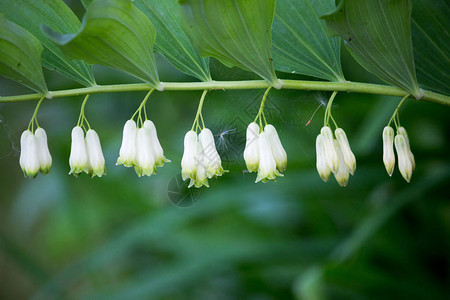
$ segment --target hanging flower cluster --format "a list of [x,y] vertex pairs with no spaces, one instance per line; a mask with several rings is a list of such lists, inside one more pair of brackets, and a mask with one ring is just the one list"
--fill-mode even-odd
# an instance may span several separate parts
[[[217,151],[213,135],[211,131],[205,127],[201,111],[207,91],[204,91],[202,96],[194,123],[191,130],[186,133],[184,140],[184,151],[181,163],[183,181],[190,179],[189,187],[195,186],[197,188],[204,186],[209,187],[208,179],[221,176],[228,171],[223,169],[221,163],[221,159]],[[197,130],[201,130],[200,134],[197,137]],[[202,123],[201,127],[199,123],[199,117]]]
[[[383,142],[383,160],[387,173],[392,176],[395,166],[394,144],[397,153],[399,170],[403,178],[409,183],[411,179],[413,171],[415,170],[415,161],[414,156],[410,148],[410,143],[406,129],[400,125],[398,110],[409,95],[407,95],[400,103],[390,120],[388,125],[384,128],[382,136]],[[394,129],[390,125],[393,121],[397,129],[397,133],[394,139]]]
[[[46,131],[39,126],[36,116],[40,106],[44,98],[42,98],[38,103],[28,127],[21,135],[20,144],[21,149],[19,162],[25,176],[33,178],[36,177],[39,171],[43,174],[48,174],[50,171],[52,163],[52,158],[48,147]],[[34,130],[35,124],[37,128]]]
[[[153,122],[148,119],[145,105],[153,90],[151,90],[131,118],[124,124],[122,142],[116,164],[134,168],[139,177],[155,175],[158,168],[171,161],[164,156],[164,151],[159,141],[156,128]],[[282,177],[287,165],[287,154],[273,125],[267,123],[264,113],[264,105],[271,87],[264,94],[258,113],[254,121],[248,125],[246,133],[246,143],[243,155],[248,171],[257,173],[255,182],[276,181],[276,177]],[[223,169],[221,159],[216,148],[213,133],[205,127],[202,111],[207,89],[202,94],[193,126],[184,136],[184,151],[181,163],[183,181],[190,180],[189,187],[209,187],[209,179],[221,176],[228,171]],[[348,183],[350,175],[354,175],[356,168],[356,160],[344,130],[338,126],[331,113],[332,103],[338,92],[334,92],[328,102],[325,112],[324,125],[316,139],[316,167],[320,177],[324,182],[328,182],[331,172],[340,186],[345,187]],[[101,177],[106,174],[105,160],[98,134],[90,126],[84,114],[85,106],[90,95],[87,95],[82,104],[78,121],[71,134],[72,141],[69,161],[70,173],[76,177],[83,172],[93,176]],[[400,124],[398,110],[409,95],[403,98],[383,132],[383,160],[387,173],[392,176],[396,160],[394,150],[394,144],[397,154],[399,170],[405,180],[410,182],[415,166],[414,156],[411,151],[407,132]],[[22,133],[21,142],[20,165],[26,177],[35,177],[39,171],[44,174],[50,173],[52,158],[48,148],[46,131],[39,126],[36,116],[44,97],[38,103],[27,130]],[[394,130],[390,125],[394,121],[398,133],[394,137]],[[330,119],[335,127],[334,134],[330,126]]]
[[[338,126],[331,114],[331,109],[332,103],[337,93],[335,92],[331,97],[326,108],[324,120],[324,126],[316,139],[316,167],[320,177],[325,182],[327,183],[332,172],[336,180],[340,186],[345,187],[348,183],[350,174],[353,175],[356,169],[356,158],[352,151],[346,135],[343,129]],[[334,134],[329,126],[329,120],[332,120],[336,128]]]
[[84,172],[92,177],[96,176],[101,177],[106,174],[105,160],[103,154],[99,137],[95,130],[91,129],[90,125],[85,116],[84,112],[86,103],[89,98],[88,94],[82,103],[81,110],[78,120],[77,125],[73,128],[71,136],[72,141],[71,144],[71,150],[69,160],[70,170],[69,174],[73,174],[75,177]]

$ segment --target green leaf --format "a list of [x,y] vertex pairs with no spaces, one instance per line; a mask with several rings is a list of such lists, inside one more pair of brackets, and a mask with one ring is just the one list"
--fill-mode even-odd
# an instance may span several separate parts
[[146,16],[129,0],[98,0],[89,5],[81,28],[78,33],[65,35],[57,33],[46,28],[45,31],[67,56],[77,59],[82,59],[91,64],[101,64],[125,71],[145,81],[157,89],[163,89],[159,81],[153,54],[153,47],[156,33],[152,24]]
[[340,38],[336,37],[330,38],[327,33],[325,25],[325,21],[320,21],[319,16],[331,11],[335,8],[334,0],[277,0],[274,22],[272,30],[273,40],[273,54],[275,69],[281,71],[285,72],[302,74],[332,81],[345,81],[342,71],[340,59]]
[[346,47],[354,58],[367,70],[390,84],[400,87],[417,98],[422,97],[422,92],[419,88],[415,74],[411,36],[411,0],[382,0],[372,1],[350,0],[340,0],[335,11],[323,17],[326,21],[330,33],[341,36],[344,40]]
[[412,34],[417,75],[420,86],[438,92],[450,95],[450,36],[449,32],[450,24],[450,10],[448,1],[442,0],[413,0],[412,23]]
[[41,25],[43,24],[54,30],[64,34],[74,32],[80,27],[80,23],[78,19],[62,0],[55,0],[51,1],[45,0],[0,0],[0,12],[5,14],[10,20],[24,28],[32,34],[43,44],[44,48],[42,55],[42,61],[44,66],[49,69],[53,69],[70,78],[86,86],[92,86],[96,84],[92,71],[92,67],[81,61],[77,60],[69,61],[62,53],[45,35],[41,30]]
[[41,64],[41,55],[43,48],[40,42],[34,36],[24,29],[12,22],[8,21],[4,15],[0,13],[0,74],[6,77],[16,81],[38,92],[43,95],[47,95],[48,91],[43,74]]
[[87,8],[92,1],[93,0],[81,0],[82,3],[85,8]]
[[275,8],[275,0],[262,1],[258,0],[179,0],[182,9],[183,23],[185,29],[189,34],[195,46],[202,56],[211,56],[218,59],[227,66],[234,66],[254,72],[263,78],[276,88],[281,88],[281,84],[277,79],[272,61],[271,48],[271,29]]
[[187,74],[198,78],[203,81],[211,81],[209,66],[209,59],[201,57],[182,28],[181,21],[180,7],[176,0],[136,0],[135,4],[152,22],[155,27],[157,34],[155,45],[156,50],[167,58],[168,61],[181,71]]

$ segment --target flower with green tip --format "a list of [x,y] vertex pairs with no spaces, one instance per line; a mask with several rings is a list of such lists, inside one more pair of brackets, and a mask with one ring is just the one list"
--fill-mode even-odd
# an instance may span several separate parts
[[332,131],[331,131],[330,127],[326,126],[324,126],[321,130],[321,134],[323,139],[323,143],[325,152],[325,159],[328,165],[328,166],[332,172],[337,172],[339,167],[339,160],[335,147],[335,145]]
[[137,126],[134,120],[128,120],[125,124],[123,129],[123,133],[122,142],[119,154],[119,157],[115,165],[122,165],[122,164],[126,167],[131,167],[135,165],[136,155]]
[[182,172],[182,176],[183,182],[189,178],[192,180],[195,180],[197,176],[198,164],[197,151],[198,147],[197,134],[195,131],[191,130],[186,133],[184,140],[184,151],[181,163]]
[[412,165],[412,169],[414,172],[415,168],[415,159],[413,154],[410,148],[410,144],[408,135],[406,130],[404,127],[400,126],[397,130],[397,134],[398,134],[402,135],[405,139],[406,144],[410,159]]
[[172,162],[164,156],[164,152],[158,138],[156,128],[153,122],[149,120],[146,120],[143,126],[149,135],[151,148],[155,161],[155,163],[157,167],[161,167],[167,162]]
[[89,129],[86,134],[86,146],[88,157],[88,167],[90,176],[92,177],[96,176],[101,177],[106,174],[105,160],[103,154],[99,137],[95,130]]
[[70,169],[71,167],[69,174],[73,174],[76,178],[81,172],[89,173],[89,163],[87,151],[86,142],[83,129],[79,126],[77,126],[72,129],[71,138],[71,149],[69,161]]
[[413,166],[410,155],[408,145],[404,136],[400,134],[397,134],[394,141],[398,159],[398,165],[400,172],[405,180],[409,183],[411,179],[413,171]]
[[382,138],[383,136],[383,162],[385,166],[386,170],[390,177],[391,176],[392,176],[395,166],[395,160],[396,162],[394,151],[394,130],[391,126],[386,126],[383,131]]
[[46,133],[44,129],[39,127],[35,132],[35,136],[37,141],[38,149],[38,153],[40,168],[40,172],[43,174],[48,174],[50,171],[52,164],[52,159],[48,146]]
[[25,177],[29,177],[34,178],[38,173],[40,169],[39,157],[38,148],[38,143],[37,139],[33,133],[25,131],[22,135],[21,140],[23,139],[23,143],[21,146],[21,152],[20,163],[25,176]]
[[197,167],[195,175],[195,178],[190,180],[189,188],[193,186],[197,188],[199,188],[203,186],[209,187],[207,172],[207,163],[205,157],[205,153],[200,142],[198,142],[197,145],[197,152],[196,157]]
[[276,130],[274,126],[270,124],[269,124],[264,127],[264,132],[267,132],[269,139],[274,159],[275,159],[278,171],[282,172],[286,170],[287,164],[287,154],[281,143],[280,139]]
[[257,172],[259,167],[260,155],[258,138],[259,138],[260,129],[258,123],[253,122],[248,125],[246,133],[246,144],[244,152],[244,158],[247,168],[249,172]]
[[328,165],[325,158],[325,150],[324,145],[323,138],[321,134],[319,134],[316,139],[316,167],[319,174],[319,175],[324,182],[328,182],[331,172],[331,170]]
[[136,145],[137,147],[136,152],[135,171],[139,177],[144,176],[150,176],[156,173],[156,167],[155,160],[152,149],[151,144],[150,133],[146,129],[142,127],[137,132],[137,141]]
[[203,163],[205,164],[206,174],[208,178],[216,177],[221,176],[228,171],[223,169],[221,163],[221,159],[217,151],[215,144],[214,138],[212,132],[208,128],[204,128],[198,136],[199,144],[201,145],[201,149],[203,156]]
[[338,127],[335,131],[335,135],[336,139],[338,142],[339,146],[342,156],[343,160],[339,160],[342,161],[346,164],[349,169],[351,175],[354,175],[354,173],[356,169],[356,159],[351,149],[346,135],[343,129],[339,128]]
[[340,186],[344,187],[347,186],[349,180],[350,170],[350,169],[344,161],[344,157],[341,145],[337,140],[334,140],[334,144],[338,158],[339,162],[337,171],[334,171],[333,173],[337,182],[338,182]]
[[270,140],[270,134],[264,131],[259,134],[258,142],[259,154],[260,159],[259,164],[258,173],[255,182],[263,181],[264,183],[270,180],[275,181],[277,176],[284,176],[277,169],[277,165],[274,157]]

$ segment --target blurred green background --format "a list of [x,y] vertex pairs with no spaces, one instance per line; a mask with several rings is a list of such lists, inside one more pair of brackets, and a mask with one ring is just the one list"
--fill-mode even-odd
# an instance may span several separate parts
[[[122,93],[93,95],[87,103],[86,116],[101,138],[108,174],[104,178],[69,177],[70,132],[77,122],[82,97],[63,98],[44,101],[38,116],[39,123],[47,131],[53,162],[51,175],[25,179],[19,166],[19,138],[31,118],[36,102],[0,104],[0,299],[324,299],[445,299],[450,293],[450,210],[449,107],[409,99],[400,112],[401,123],[408,130],[417,166],[411,183],[407,184],[396,169],[392,178],[387,175],[383,165],[381,133],[400,99],[394,97],[339,93],[332,114],[346,132],[357,159],[358,167],[346,188],[340,188],[332,177],[328,183],[322,182],[315,169],[315,139],[323,123],[322,107],[309,126],[305,126],[315,110],[331,94],[299,91],[270,91],[265,110],[268,121],[276,127],[288,155],[288,169],[276,183],[254,184],[255,174],[246,173],[242,154],[245,143],[245,130],[256,114],[264,90],[234,91],[217,90],[208,93],[203,112],[206,124],[216,136],[218,149],[224,165],[230,172],[210,182],[210,189],[187,190],[179,179],[184,135],[191,127],[201,92],[154,92],[147,105],[150,119],[155,123],[165,154],[172,162],[159,169],[156,176],[138,178],[132,169],[114,166],[120,146],[123,125],[140,104],[146,93]],[[343,48],[344,73],[349,81],[380,82],[356,64]],[[228,69],[213,59],[210,66],[215,80],[256,79],[255,75],[236,69]],[[121,72],[96,65],[95,74],[99,84],[137,82]],[[161,81],[194,81],[169,65],[162,56],[156,56]],[[73,88],[78,86],[54,72],[44,71],[50,90]],[[0,77],[0,95],[12,95],[32,92],[13,82]],[[71,3],[72,8],[81,16],[83,8]],[[279,73],[280,78],[305,78]]]

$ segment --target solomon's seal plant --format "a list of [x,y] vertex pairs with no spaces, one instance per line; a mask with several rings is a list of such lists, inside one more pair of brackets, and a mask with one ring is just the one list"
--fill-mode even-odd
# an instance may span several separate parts
[[[69,174],[76,176],[82,173],[100,177],[106,174],[106,164],[97,132],[91,128],[84,113],[86,103],[90,95],[101,93],[148,91],[147,95],[132,117],[124,122],[122,142],[116,164],[134,168],[138,176],[151,176],[168,161],[158,138],[155,123],[148,119],[145,104],[154,90],[166,93],[172,90],[196,90],[203,91],[192,128],[185,135],[181,171],[183,180],[189,180],[189,186],[209,186],[208,179],[224,175],[221,158],[216,148],[213,132],[205,126],[202,109],[207,92],[214,89],[266,89],[256,117],[247,127],[243,156],[248,172],[257,172],[256,181],[273,181],[286,171],[287,155],[275,126],[267,122],[264,107],[270,89],[311,90],[333,92],[325,109],[323,126],[316,138],[316,167],[321,179],[327,182],[332,173],[340,186],[347,186],[350,175],[355,175],[356,159],[346,134],[332,115],[332,105],[338,92],[369,93],[403,97],[385,129],[379,128],[382,139],[383,155],[382,160],[388,174],[392,176],[397,160],[399,172],[408,183],[416,166],[406,129],[400,125],[399,108],[410,98],[446,105],[450,104],[448,81],[434,80],[432,74],[443,74],[441,78],[448,78],[449,64],[443,48],[432,40],[440,33],[419,19],[415,20],[422,32],[413,38],[411,28],[412,1],[359,1],[353,0],[321,1],[319,10],[317,1],[297,0],[299,9],[290,9],[288,0],[165,0],[165,5],[160,5],[154,0],[83,0],[87,12],[81,23],[63,0],[1,0],[0,5],[0,74],[35,90],[35,94],[0,97],[0,103],[33,100],[39,100],[29,125],[20,138],[21,151],[19,163],[26,177],[35,177],[39,171],[44,174],[49,173],[52,163],[45,130],[38,125],[36,115],[43,100],[85,95],[78,121],[71,134],[70,167]],[[357,63],[388,84],[384,85],[347,81],[342,71],[340,57],[341,39]],[[210,56],[230,67],[237,67],[257,74],[262,80],[230,81],[214,81],[209,68]],[[142,81],[132,84],[98,85],[92,71],[92,64],[101,64],[124,71]],[[153,51],[158,52],[179,70],[200,80],[195,82],[160,82]],[[83,87],[67,90],[49,90],[42,69],[43,65],[79,83]],[[285,73],[306,75],[320,80],[302,80],[282,79]],[[441,67],[428,64],[424,58],[433,56],[443,63]]]

